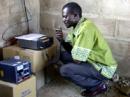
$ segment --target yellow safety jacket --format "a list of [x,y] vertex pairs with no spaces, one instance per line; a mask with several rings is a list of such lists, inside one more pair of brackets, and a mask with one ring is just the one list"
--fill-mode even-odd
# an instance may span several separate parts
[[116,70],[117,66],[117,64],[113,57],[110,49],[107,43],[103,37],[103,36],[96,26],[89,20],[85,18],[81,18],[81,19],[77,25],[73,30],[72,32],[69,32],[65,40],[65,41],[70,43],[72,46],[73,47],[71,52],[73,60],[77,60],[85,62],[87,61],[91,63],[98,71],[101,70],[101,74],[108,78],[112,78],[112,77]]

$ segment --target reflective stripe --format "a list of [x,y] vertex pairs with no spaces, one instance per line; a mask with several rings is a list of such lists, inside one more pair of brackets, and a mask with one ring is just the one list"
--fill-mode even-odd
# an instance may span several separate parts
[[93,66],[99,71],[99,70],[103,70],[101,72],[102,75],[108,78],[112,78],[117,68],[117,65],[107,66],[97,63],[99,64],[96,64],[94,62]]
[[86,62],[91,50],[89,49],[84,48],[80,47],[76,47],[76,46],[72,49],[71,54],[72,52],[72,57],[73,59],[81,61]]

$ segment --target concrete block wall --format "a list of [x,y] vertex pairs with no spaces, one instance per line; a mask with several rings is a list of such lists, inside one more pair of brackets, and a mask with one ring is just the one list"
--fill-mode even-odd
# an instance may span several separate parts
[[[5,40],[6,40],[11,37],[17,35],[19,35],[27,33],[27,23],[23,21],[26,21],[26,17],[24,9],[24,5],[23,4],[24,0],[0,0],[1,4],[0,2],[0,47],[4,47],[5,45]],[[31,14],[28,14],[29,20],[30,20],[29,23],[30,32],[39,32],[39,16],[40,11],[39,0],[25,0],[26,6],[28,10],[26,11]],[[4,39],[2,37],[3,35]]]
[[[29,19],[31,19],[30,23],[29,21],[30,32],[39,32],[41,26],[41,32],[45,33],[49,35],[54,36],[55,34],[55,29],[61,26],[64,32],[68,32],[70,29],[69,30],[65,28],[64,24],[62,22],[61,9],[62,7],[65,3],[74,1],[80,4],[83,10],[83,16],[88,18],[92,20],[98,27],[101,31],[104,36],[107,40],[112,50],[113,54],[119,65],[119,72],[124,75],[130,76],[129,68],[130,68],[130,17],[130,0],[80,0],[25,0],[26,2],[27,7],[30,13],[29,15],[28,13]],[[1,47],[5,46],[5,42],[2,38],[3,34],[5,39],[7,39],[12,36],[27,33],[27,23],[18,24],[21,22],[25,20],[25,15],[22,3],[24,1],[22,0],[0,0],[1,1],[0,6],[0,47]],[[39,24],[40,21],[40,26]]]
[[64,32],[68,32],[69,30],[65,28],[64,24],[62,22],[61,10],[63,5],[68,2],[72,2],[72,1],[76,2],[80,4],[83,10],[83,16],[88,18],[92,20],[98,27],[101,31],[104,36],[108,42],[112,50],[113,54],[119,65],[118,69],[120,74],[130,76],[130,70],[129,72],[130,64],[130,0],[40,0],[40,25],[43,32],[51,35],[55,35],[55,29],[60,26],[61,26]]

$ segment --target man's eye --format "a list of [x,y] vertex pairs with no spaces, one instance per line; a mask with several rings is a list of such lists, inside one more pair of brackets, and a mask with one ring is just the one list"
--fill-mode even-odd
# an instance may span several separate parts
[[62,17],[65,18],[66,18],[66,16]]

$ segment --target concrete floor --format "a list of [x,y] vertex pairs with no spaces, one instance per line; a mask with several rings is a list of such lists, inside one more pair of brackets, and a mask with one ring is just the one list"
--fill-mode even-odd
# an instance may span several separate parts
[[[75,85],[67,80],[64,79],[55,73],[54,74],[54,70],[52,74],[51,77],[52,75],[51,81],[48,82],[50,83],[48,83],[38,91],[38,97],[83,97],[80,95],[81,89],[81,88]],[[115,87],[114,89],[114,84],[111,82],[109,82],[109,87],[108,91],[103,94],[98,95],[95,97],[127,97],[129,96],[125,96],[119,92]]]
[[[41,88],[38,94],[38,97],[82,97],[80,94],[81,88],[75,85],[74,84],[67,81],[63,79],[59,79],[59,78],[55,80],[54,80],[47,84],[43,87]],[[103,94],[98,95],[95,97],[128,97],[126,96],[125,96],[117,91],[113,86],[112,84],[112,87],[108,89],[108,91]]]

